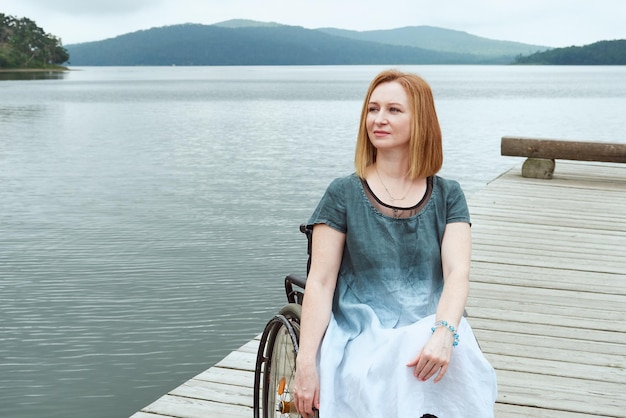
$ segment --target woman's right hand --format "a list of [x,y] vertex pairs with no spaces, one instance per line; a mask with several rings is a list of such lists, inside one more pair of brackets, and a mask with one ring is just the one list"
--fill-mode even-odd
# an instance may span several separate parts
[[314,417],[315,412],[314,409],[319,409],[319,379],[317,373],[316,363],[314,362],[297,363],[295,379],[292,388],[293,389],[294,401],[299,414],[304,418]]

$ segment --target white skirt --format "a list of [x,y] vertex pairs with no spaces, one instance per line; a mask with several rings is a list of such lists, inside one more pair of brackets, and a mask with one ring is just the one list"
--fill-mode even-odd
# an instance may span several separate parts
[[441,418],[488,418],[494,416],[494,405],[497,395],[497,387],[495,371],[482,354],[469,324],[464,317],[459,326],[459,345],[454,348],[449,367],[443,379],[435,384],[432,378],[424,383],[413,376],[414,368],[406,367],[407,363],[416,357],[432,333],[431,327],[436,317],[432,315],[410,325],[396,328],[382,328],[372,311],[370,326],[362,330],[355,336],[341,329],[332,315],[321,347],[319,360],[320,374],[320,418],[372,417],[377,418],[419,418],[426,413]]

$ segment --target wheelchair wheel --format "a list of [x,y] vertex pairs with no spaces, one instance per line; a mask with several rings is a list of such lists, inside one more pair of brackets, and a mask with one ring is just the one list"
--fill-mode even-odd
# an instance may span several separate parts
[[295,364],[298,346],[300,327],[301,305],[294,303],[290,303],[282,308],[279,313],[268,322],[262,335],[256,362],[253,409],[255,418],[259,418],[261,412],[263,418],[296,418],[300,417],[295,408],[292,389],[296,369]]

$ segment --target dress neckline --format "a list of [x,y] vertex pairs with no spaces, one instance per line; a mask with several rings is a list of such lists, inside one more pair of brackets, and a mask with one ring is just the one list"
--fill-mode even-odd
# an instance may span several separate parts
[[395,206],[385,203],[374,193],[365,179],[360,179],[364,191],[366,196],[372,205],[381,213],[392,218],[409,218],[414,216],[420,212],[429,200],[432,194],[433,188],[433,176],[426,177],[426,190],[420,201],[415,205],[408,207]]

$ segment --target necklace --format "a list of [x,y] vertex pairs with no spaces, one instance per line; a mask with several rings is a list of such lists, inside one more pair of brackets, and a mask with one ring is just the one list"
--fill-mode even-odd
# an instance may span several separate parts
[[383,186],[386,191],[392,202],[392,203],[396,201],[401,201],[405,200],[409,193],[413,185],[413,181],[410,185],[406,192],[402,198],[394,198],[382,180],[382,179],[378,171],[377,166],[375,168],[377,176],[380,182]]

